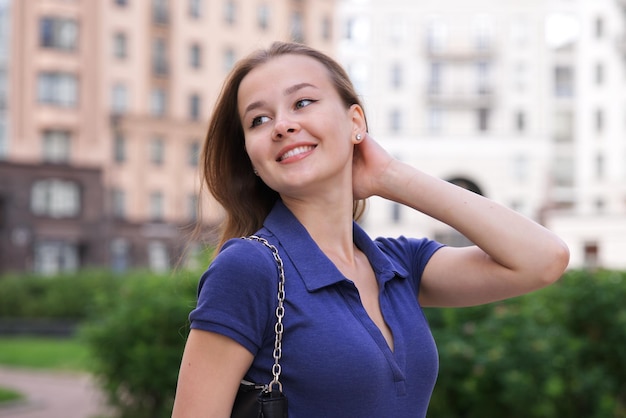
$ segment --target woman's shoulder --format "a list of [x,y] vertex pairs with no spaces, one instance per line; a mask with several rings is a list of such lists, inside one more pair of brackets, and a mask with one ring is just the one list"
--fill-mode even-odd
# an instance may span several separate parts
[[443,244],[431,239],[425,237],[419,238],[407,237],[402,235],[398,237],[379,237],[374,240],[376,244],[382,251],[387,252],[411,254],[426,252],[433,252],[442,247]]
[[[227,241],[222,247],[215,257],[202,277],[200,285],[202,286],[208,281],[219,281],[222,286],[226,279],[234,286],[243,285],[264,287],[266,283],[274,283],[277,276],[277,272],[276,263],[270,250],[260,243],[252,240],[239,238],[234,238]],[[255,280],[250,280],[250,277],[255,277]]]

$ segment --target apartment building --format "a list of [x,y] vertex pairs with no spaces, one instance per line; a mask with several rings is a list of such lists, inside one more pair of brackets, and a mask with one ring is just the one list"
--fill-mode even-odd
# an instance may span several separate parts
[[[416,2],[405,0],[340,0],[338,7],[338,55],[350,73],[366,103],[371,133],[392,153],[425,171],[484,195],[541,222],[563,236],[572,250],[571,267],[626,268],[626,193],[624,189],[626,166],[624,40],[626,24],[626,2],[619,0],[518,0],[503,2],[495,0]],[[453,245],[467,245],[468,241],[454,230],[430,218],[385,200],[373,199],[364,225],[371,235],[425,235]]]
[[222,215],[216,202],[205,199],[202,213],[198,213],[198,156],[211,108],[218,95],[223,78],[238,58],[275,40],[297,40],[331,53],[333,46],[333,0],[262,0],[251,2],[240,0],[102,0],[98,1],[44,0],[34,1],[0,0],[0,271],[34,271],[48,274],[90,266],[106,266],[119,270],[145,265],[159,272],[171,268],[183,251],[196,245],[190,235],[197,220],[204,226],[198,240],[214,240],[213,227]]

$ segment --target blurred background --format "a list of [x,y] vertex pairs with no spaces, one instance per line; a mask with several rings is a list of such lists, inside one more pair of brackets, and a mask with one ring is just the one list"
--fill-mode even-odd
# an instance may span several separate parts
[[[568,243],[571,253],[570,273],[585,284],[591,276],[616,298],[623,293],[622,270],[626,270],[626,0],[12,0],[0,0],[0,323],[0,342],[7,342],[9,333],[76,335],[96,348],[112,340],[93,331],[75,331],[88,318],[100,324],[124,301],[161,312],[179,308],[170,327],[176,328],[170,364],[178,361],[186,315],[192,305],[197,274],[207,265],[222,211],[210,197],[199,193],[198,157],[210,113],[226,75],[238,58],[277,39],[303,42],[334,56],[348,71],[365,104],[371,135],[394,155],[430,173],[509,206],[555,231]],[[363,225],[371,235],[428,236],[453,246],[468,245],[467,240],[449,227],[395,203],[372,198]],[[626,375],[626,360],[611,349],[624,345],[624,333],[612,335],[580,326],[583,341],[606,341],[612,363],[604,366],[617,378]],[[589,409],[608,417],[626,416],[623,383],[601,389],[617,406],[594,398]],[[624,308],[599,299],[596,314],[606,319],[607,331],[626,324]],[[121,354],[134,337],[128,319],[138,314],[127,310],[117,316],[122,332],[108,321],[121,343],[113,349]],[[553,396],[576,396],[559,369],[545,379]],[[433,324],[467,337],[468,324],[458,317],[432,317]],[[605,371],[576,388],[581,391],[607,382]],[[563,311],[541,311],[543,320],[565,317]],[[0,347],[0,360],[24,349]],[[181,299],[163,302],[164,288]],[[509,413],[482,411],[480,416],[516,416]],[[537,416],[560,416],[546,407]],[[500,318],[491,311],[477,314],[481,318]],[[537,324],[537,311],[529,308],[531,323]],[[464,350],[464,364],[477,364]],[[591,291],[582,284],[576,296]],[[546,339],[541,329],[531,335]],[[151,325],[163,332],[164,322]],[[532,378],[526,387],[538,387]]]
[[[266,0],[262,1],[192,0],[108,0],[86,1],[59,0],[23,1],[0,0],[0,272],[31,271],[46,274],[104,265],[120,272],[139,265],[166,272],[189,243],[188,232],[198,219],[205,225],[204,239],[213,239],[212,230],[222,213],[208,198],[200,218],[197,210],[199,181],[197,160],[208,118],[224,77],[238,58],[277,39],[302,41],[333,55],[347,68],[364,100],[373,136],[397,156],[433,174],[494,199],[552,228],[568,242],[572,253],[571,267],[626,268],[626,70],[626,3],[619,0],[440,0],[436,1],[364,0]],[[454,231],[399,206],[374,199],[364,225],[372,235],[423,234],[456,246],[465,243]]]

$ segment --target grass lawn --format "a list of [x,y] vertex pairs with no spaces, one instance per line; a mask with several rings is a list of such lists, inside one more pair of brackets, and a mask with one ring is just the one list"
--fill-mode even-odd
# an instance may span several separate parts
[[23,398],[23,395],[20,393],[11,389],[3,387],[0,387],[0,405],[4,402],[14,401]]
[[85,346],[76,339],[69,338],[27,337],[12,337],[2,336],[0,339],[0,365],[38,369],[68,371],[87,371],[89,362],[89,353],[87,347]]

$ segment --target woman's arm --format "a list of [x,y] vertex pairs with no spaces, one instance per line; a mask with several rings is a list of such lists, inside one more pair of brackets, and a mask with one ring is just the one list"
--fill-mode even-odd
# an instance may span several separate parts
[[191,329],[182,358],[172,418],[228,418],[241,380],[253,361],[253,355],[245,348],[230,338],[215,333]]
[[558,280],[566,268],[569,260],[569,249],[556,235],[540,225],[517,213],[482,196],[426,174],[411,166],[394,159],[368,136],[355,151],[355,176],[360,176],[368,181],[362,181],[355,177],[354,183],[355,197],[359,192],[359,197],[377,195],[413,208],[445,223],[458,231],[475,244],[475,246],[460,248],[445,247],[436,252],[428,263],[423,275],[420,290],[420,302],[425,306],[467,306],[485,303],[520,295],[540,288]]

